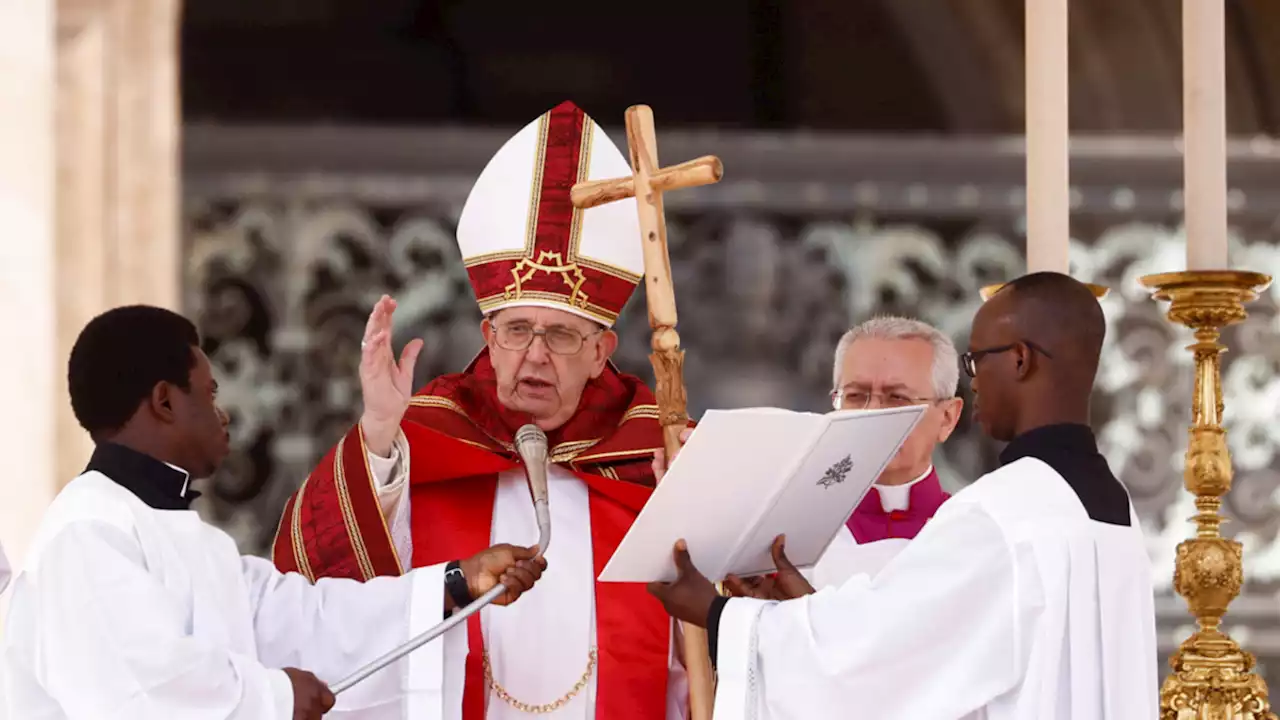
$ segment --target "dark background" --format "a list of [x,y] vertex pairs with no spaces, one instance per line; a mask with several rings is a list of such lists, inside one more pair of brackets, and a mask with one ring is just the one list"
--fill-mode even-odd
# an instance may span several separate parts
[[[649,0],[641,5],[562,2],[421,0],[187,0],[182,38],[184,109],[188,121],[346,123],[385,125],[452,124],[518,126],[565,99],[572,99],[595,117],[619,117],[627,105],[646,102],[659,110],[659,125],[923,133],[1021,133],[1024,0]],[[1176,132],[1180,125],[1180,3],[1175,0],[1072,0],[1071,5],[1072,130],[1082,132]],[[1227,0],[1229,120],[1233,133],[1280,132],[1276,87],[1280,87],[1280,4],[1271,0]]]

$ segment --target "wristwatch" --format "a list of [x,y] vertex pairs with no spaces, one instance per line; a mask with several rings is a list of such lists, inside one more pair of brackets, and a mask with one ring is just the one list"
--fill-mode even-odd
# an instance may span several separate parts
[[474,601],[467,583],[466,578],[461,568],[460,561],[456,560],[447,564],[444,576],[445,588],[458,610],[465,607]]

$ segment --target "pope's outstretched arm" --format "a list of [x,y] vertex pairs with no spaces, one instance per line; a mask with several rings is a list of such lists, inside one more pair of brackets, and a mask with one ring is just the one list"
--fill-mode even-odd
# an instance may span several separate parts
[[[397,361],[391,344],[392,318],[397,302],[384,294],[371,311],[361,343],[360,376],[363,405],[359,422],[331,449],[287,501],[272,548],[272,557],[279,570],[299,572],[309,578],[340,577],[367,579],[373,576],[394,576],[409,568],[412,554],[409,491],[409,445],[400,427],[412,396],[413,369],[423,344],[419,338],[408,342]],[[357,562],[349,533],[359,533],[358,543],[364,546],[366,557]]]
[[919,536],[873,579],[859,574],[841,586],[784,602],[707,597],[712,586],[690,564],[682,569],[680,580],[651,588],[676,617],[708,624],[718,671],[716,719],[746,717],[754,710],[765,718],[831,717],[855,706],[860,716],[887,718],[962,717],[1014,687],[1022,671],[1020,631],[1039,604],[1029,595],[1039,584],[1031,578],[1018,578],[1010,548],[997,524],[979,508],[958,503],[939,514]]

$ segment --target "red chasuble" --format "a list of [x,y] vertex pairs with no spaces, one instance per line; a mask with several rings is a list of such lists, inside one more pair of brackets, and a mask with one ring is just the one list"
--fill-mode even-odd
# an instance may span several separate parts
[[[520,467],[513,445],[514,432],[530,418],[503,408],[497,400],[495,375],[486,350],[462,373],[439,377],[416,394],[401,425],[410,446],[410,494],[414,568],[466,558],[489,547],[499,472]],[[599,575],[649,496],[655,483],[649,462],[662,443],[654,396],[639,378],[619,373],[610,365],[585,390],[576,414],[562,427],[548,434],[550,460],[568,468],[588,486],[595,575]],[[286,504],[273,549],[273,559],[280,571],[298,571],[309,578],[340,577],[361,580],[400,573],[400,563],[377,499],[361,431],[357,424],[330,452]],[[665,718],[671,624],[662,606],[639,584],[597,583],[595,592],[598,654],[596,718],[611,720]],[[463,717],[467,720],[483,719],[486,695],[482,665],[483,639],[478,612],[469,619]]]

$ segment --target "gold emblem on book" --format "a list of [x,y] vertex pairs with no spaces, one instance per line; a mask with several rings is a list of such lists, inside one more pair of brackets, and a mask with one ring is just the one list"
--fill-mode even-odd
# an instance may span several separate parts
[[589,298],[581,289],[585,281],[585,275],[577,263],[565,263],[560,252],[541,251],[536,261],[527,257],[521,259],[512,270],[513,282],[504,288],[504,299],[508,301],[518,299],[523,295],[523,283],[530,281],[537,272],[544,272],[550,274],[559,274],[570,291],[568,304],[581,308],[586,308]]

